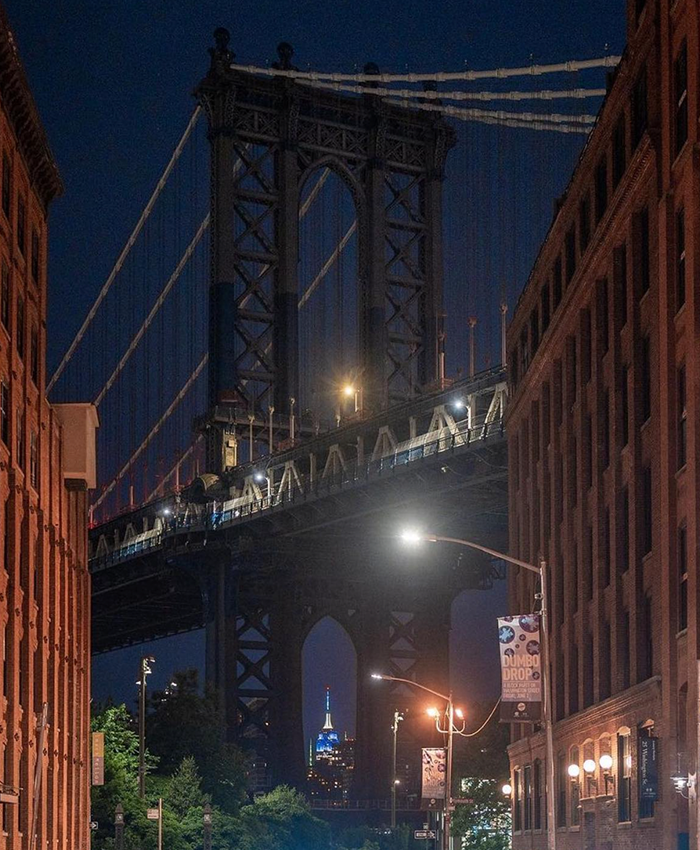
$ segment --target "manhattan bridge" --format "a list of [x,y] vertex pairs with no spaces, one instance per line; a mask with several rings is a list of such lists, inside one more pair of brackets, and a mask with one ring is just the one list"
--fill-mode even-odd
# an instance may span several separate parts
[[[508,173],[508,154],[537,138],[534,154],[521,158],[521,172],[552,167],[562,140],[576,154],[595,120],[585,105],[599,102],[606,90],[587,82],[620,60],[613,56],[547,65],[429,74],[386,74],[370,63],[359,73],[321,73],[296,69],[291,45],[280,43],[277,60],[269,68],[237,64],[226,29],[218,29],[207,74],[195,89],[196,107],[140,218],[50,383],[53,400],[93,400],[100,412],[99,487],[93,494],[91,544],[93,647],[96,654],[203,627],[206,635],[206,678],[220,693],[230,738],[257,753],[261,785],[304,782],[302,715],[302,647],[313,626],[330,615],[347,631],[357,656],[356,800],[381,800],[389,787],[390,714],[413,698],[406,688],[377,687],[368,674],[379,671],[448,689],[450,605],[463,589],[487,588],[504,576],[504,564],[437,545],[413,558],[396,541],[402,523],[418,520],[432,533],[473,539],[499,549],[507,546],[507,496],[505,334],[507,310],[517,296],[516,281],[503,282],[494,300],[491,282],[467,255],[484,235],[476,215],[457,234],[454,221],[443,221],[449,157],[460,158],[456,182],[467,195],[449,207],[486,208],[493,184]],[[466,362],[451,370],[446,329],[451,313],[459,316]],[[496,152],[478,149],[479,134],[464,135],[463,127],[492,128],[500,141]],[[517,254],[517,243],[504,235],[500,254]],[[532,200],[513,197],[527,217]],[[544,101],[544,108],[523,110],[528,101]],[[559,88],[541,86],[553,76]],[[564,111],[548,111],[559,100]]]

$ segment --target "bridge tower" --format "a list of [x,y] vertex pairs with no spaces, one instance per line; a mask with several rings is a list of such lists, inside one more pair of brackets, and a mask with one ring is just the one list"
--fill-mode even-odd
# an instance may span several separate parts
[[[299,411],[299,213],[301,188],[314,170],[330,168],[344,181],[354,199],[358,228],[359,369],[364,390],[364,408],[375,411],[414,396],[438,377],[441,337],[438,327],[442,313],[442,184],[446,154],[454,143],[454,131],[436,114],[400,108],[372,94],[372,86],[360,97],[304,86],[287,77],[269,77],[233,70],[228,30],[216,30],[209,71],[195,92],[207,115],[211,148],[211,247],[208,444],[208,471],[218,473],[235,464],[235,424],[246,427],[249,416],[273,407],[278,416],[287,414],[295,402]],[[281,43],[277,68],[291,70],[292,48]]]

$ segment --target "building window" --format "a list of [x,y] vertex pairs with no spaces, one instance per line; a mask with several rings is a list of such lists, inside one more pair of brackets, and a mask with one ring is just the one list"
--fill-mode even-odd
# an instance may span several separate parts
[[593,481],[593,424],[591,415],[587,414],[583,422],[584,430],[583,438],[584,440],[584,461],[585,467],[583,471],[585,484],[587,488],[591,488]]
[[25,467],[25,448],[23,428],[22,414],[20,410],[18,410],[16,416],[16,437],[17,459],[17,464],[23,471]]
[[617,771],[618,773],[618,822],[622,823],[631,821],[631,768],[630,737],[628,733],[618,735]]
[[0,276],[0,320],[7,331],[10,332],[10,272],[7,264],[3,259]]
[[684,209],[681,207],[676,213],[676,305],[676,310],[678,310],[685,304],[686,294],[686,258],[685,235],[685,216]]
[[32,228],[31,249],[31,270],[32,278],[35,283],[38,283],[39,279],[40,257],[40,244],[38,231],[34,228]]
[[585,639],[584,670],[583,695],[583,702],[584,708],[591,706],[594,700],[593,673],[594,661],[593,639],[592,635],[588,633]]
[[0,438],[5,445],[9,448],[9,424],[10,420],[9,399],[9,388],[6,382],[2,381],[0,384]]
[[568,336],[566,343],[567,367],[567,403],[570,409],[575,404],[577,393],[577,367],[576,344],[576,340],[574,336]]
[[21,359],[24,359],[25,345],[25,308],[24,299],[18,295],[17,302],[16,329],[15,337],[16,349]]
[[629,539],[629,510],[630,506],[629,493],[629,489],[626,485],[622,491],[620,502],[619,529],[620,545],[619,572],[623,573],[627,571],[629,567],[629,554],[630,550]]
[[576,268],[576,247],[575,228],[573,225],[567,233],[565,239],[566,274],[566,281],[567,285],[572,281]]
[[5,215],[9,220],[11,213],[12,179],[12,173],[10,160],[7,154],[3,154],[3,161],[2,188],[2,207]]
[[523,788],[524,808],[523,827],[525,831],[532,830],[533,799],[532,776],[532,770],[531,765],[526,765],[523,770]]
[[610,623],[604,623],[601,631],[600,642],[600,658],[607,659],[607,663],[603,663],[599,664],[599,697],[601,701],[610,697],[611,693],[612,673],[611,652],[612,642],[611,627]]
[[534,804],[533,815],[533,829],[537,831],[542,829],[543,823],[543,811],[546,811],[546,804],[544,796],[544,787],[542,771],[542,762],[537,758],[534,763],[533,774],[533,800]]
[[643,598],[642,612],[643,628],[644,632],[643,637],[643,648],[642,662],[640,666],[640,682],[649,679],[653,674],[654,659],[653,650],[653,606],[651,597],[647,595]]
[[539,318],[537,308],[535,308],[530,315],[530,336],[532,356],[535,354],[539,346]]
[[591,332],[592,322],[590,309],[586,308],[581,311],[581,347],[582,351],[581,364],[581,378],[582,384],[588,383],[591,377],[591,365],[592,357],[591,353],[592,343]]
[[652,473],[650,467],[645,467],[642,472],[642,544],[643,554],[651,553],[652,547]]
[[579,227],[580,249],[582,254],[586,249],[590,241],[590,203],[588,194],[586,194],[580,202],[579,207]]
[[649,337],[643,337],[641,341],[640,374],[640,393],[641,419],[642,423],[646,422],[651,416],[651,349]]
[[686,381],[686,369],[685,365],[681,365],[677,371],[677,426],[678,430],[677,437],[677,465],[679,469],[685,465],[687,460],[687,404]]
[[21,254],[24,255],[26,246],[26,203],[23,197],[18,195],[17,222],[17,230],[16,239],[18,248]]
[[37,435],[33,430],[30,435],[30,484],[34,490],[38,490],[38,481],[39,477],[38,462],[38,448]]
[[686,143],[688,132],[688,103],[687,80],[687,45],[685,41],[679,51],[674,63],[674,108],[675,112],[674,121],[675,151],[677,155]]
[[613,189],[618,186],[624,174],[626,167],[626,125],[624,113],[622,114],[615,125],[613,136],[612,165]]
[[605,391],[603,398],[603,404],[600,417],[600,431],[601,441],[600,439],[601,448],[600,457],[603,469],[607,469],[610,465],[610,414],[609,410],[610,396],[609,391]]
[[603,587],[609,586],[611,579],[611,560],[612,556],[611,545],[611,522],[610,509],[606,507],[602,528],[602,540],[601,547],[603,555]]
[[[571,650],[570,659],[569,684],[569,714],[577,713],[579,709],[579,654],[578,647],[574,644]],[[571,815],[573,823],[573,811]]]
[[637,262],[638,284],[640,296],[647,292],[650,286],[650,244],[649,215],[648,208],[645,208],[639,212],[636,218],[637,230],[637,243],[638,253]]
[[597,282],[597,299],[598,305],[597,316],[599,348],[602,357],[609,350],[610,332],[609,309],[609,301],[608,282],[606,277]]
[[526,326],[522,328],[520,336],[520,343],[519,347],[520,351],[520,372],[522,376],[524,376],[528,368],[530,360],[530,354],[528,340],[528,330]]
[[633,149],[637,147],[643,135],[647,128],[648,112],[647,105],[647,74],[646,67],[643,67],[635,83],[632,96],[632,141]]
[[629,410],[628,387],[629,382],[628,369],[625,365],[621,371],[620,387],[621,393],[621,414],[622,420],[621,424],[622,444],[623,447],[627,445],[629,440]]
[[562,262],[560,257],[555,261],[553,273],[553,309],[556,310],[562,299]]
[[550,319],[550,289],[548,283],[542,286],[541,295],[541,331],[543,336],[549,325]]
[[678,581],[679,581],[678,598],[678,631],[682,631],[686,629],[688,625],[688,574],[687,525],[684,523],[678,528],[677,541]]
[[518,832],[522,831],[523,815],[522,784],[521,769],[515,769],[513,773],[513,801],[514,811],[513,826],[514,832]]
[[596,223],[600,222],[607,208],[608,199],[607,180],[607,155],[604,155],[598,163],[595,172],[595,209]]
[[630,616],[629,611],[625,610],[622,615],[620,621],[620,645],[618,651],[618,659],[620,664],[621,682],[622,689],[629,689],[631,682],[630,645]]
[[36,328],[32,327],[30,335],[30,368],[31,378],[36,387],[38,386],[39,380],[39,343],[38,332]]
[[567,784],[569,780],[566,761],[565,757],[563,753],[559,753],[557,757],[557,775],[558,785],[556,821],[556,826],[559,828],[566,827],[567,823],[566,812]]
[[[570,797],[570,820],[571,826],[580,826],[580,783],[578,777],[569,779]],[[570,752],[570,764],[579,766],[579,751],[577,747],[573,747]]]
[[622,244],[614,249],[613,266],[613,274],[617,313],[619,317],[619,327],[622,328],[627,324],[627,255],[626,244]]

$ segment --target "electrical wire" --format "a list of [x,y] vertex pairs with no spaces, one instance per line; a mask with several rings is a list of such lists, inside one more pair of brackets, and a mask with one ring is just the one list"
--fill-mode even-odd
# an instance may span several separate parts
[[455,733],[458,734],[462,737],[469,738],[479,735],[488,724],[494,715],[496,711],[501,703],[501,698],[499,698],[495,704],[493,708],[486,719],[480,727],[476,730],[469,733],[459,732]]

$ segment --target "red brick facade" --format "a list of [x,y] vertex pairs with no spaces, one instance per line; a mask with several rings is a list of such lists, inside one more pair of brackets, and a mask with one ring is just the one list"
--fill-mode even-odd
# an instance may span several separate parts
[[34,106],[4,13],[0,9],[0,653],[0,829],[0,849],[28,850],[35,811],[34,794],[39,736],[38,722],[46,703],[48,719],[40,767],[41,785],[35,823],[36,850],[86,850],[89,846],[89,579],[86,556],[87,480],[67,479],[63,472],[64,439],[60,422],[67,411],[50,407],[45,397],[45,333],[46,305],[47,205],[60,192],[61,184]]
[[[508,335],[511,396],[508,417],[510,480],[510,552],[532,562],[541,551],[550,563],[550,606],[558,848],[678,848],[688,832],[695,847],[697,799],[691,786],[689,802],[675,792],[671,777],[698,771],[698,543],[700,428],[700,284],[699,0],[630,0],[627,11],[629,42],[602,109],[517,308]],[[523,725],[510,748],[514,793],[514,848],[545,848],[544,747],[542,736]],[[658,800],[643,800],[641,758],[651,736],[659,753]],[[511,585],[511,610],[525,613],[533,609],[533,583],[527,575],[515,575]],[[600,755],[612,756],[609,771],[600,767]],[[568,765],[579,765],[579,779],[570,779]],[[582,764],[590,758],[596,765],[587,777]]]

